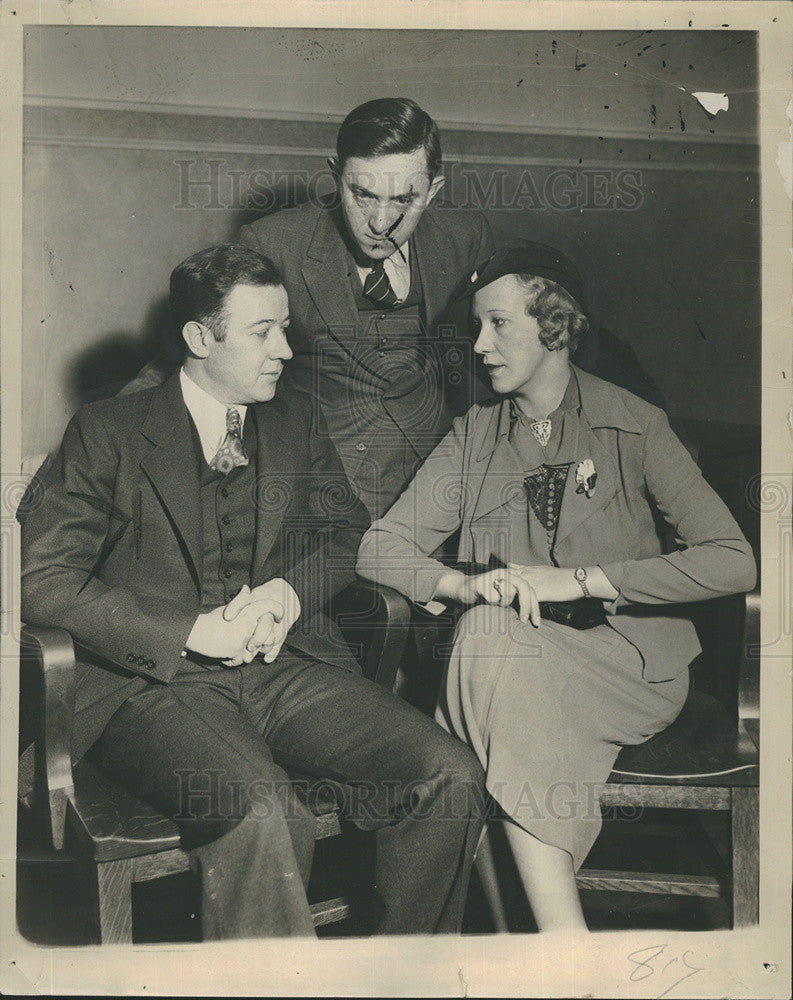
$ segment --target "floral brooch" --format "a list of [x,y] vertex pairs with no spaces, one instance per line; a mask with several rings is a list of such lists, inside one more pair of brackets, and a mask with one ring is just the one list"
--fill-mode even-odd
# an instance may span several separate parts
[[586,459],[577,465],[575,473],[575,479],[578,484],[576,494],[585,493],[587,498],[591,498],[595,489],[597,478],[597,473],[591,459]]

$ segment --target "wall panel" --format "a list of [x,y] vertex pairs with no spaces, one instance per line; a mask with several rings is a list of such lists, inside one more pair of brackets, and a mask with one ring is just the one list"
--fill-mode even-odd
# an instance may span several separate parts
[[[163,332],[168,275],[175,264],[199,247],[231,238],[241,223],[274,204],[304,199],[306,179],[315,179],[318,191],[327,188],[326,156],[332,151],[337,124],[324,118],[200,113],[64,99],[50,104],[32,100],[27,110],[25,155],[24,364],[25,413],[23,453],[47,450],[55,444],[78,402],[129,377],[156,348]],[[756,146],[737,137],[681,140],[640,134],[613,135],[447,127],[443,132],[448,197],[459,205],[483,208],[498,236],[523,235],[558,243],[579,261],[606,341],[633,354],[664,395],[674,416],[687,421],[759,425],[760,306],[759,301],[759,199]],[[184,189],[184,177],[214,183]]]

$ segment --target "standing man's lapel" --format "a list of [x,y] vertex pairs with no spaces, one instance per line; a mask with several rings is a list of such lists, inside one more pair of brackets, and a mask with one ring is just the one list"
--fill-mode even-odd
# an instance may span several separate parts
[[332,211],[323,211],[319,215],[302,268],[303,277],[310,295],[326,326],[335,340],[350,352],[354,350],[356,329],[358,321],[358,310],[350,282],[350,262],[346,247],[334,221]]
[[153,391],[151,405],[140,431],[154,447],[141,461],[141,466],[159,497],[173,526],[183,541],[186,560],[200,594],[203,563],[203,530],[200,497],[200,466],[190,417],[182,395],[178,370]]
[[412,242],[422,286],[425,321],[428,334],[432,328],[452,291],[448,286],[448,263],[452,249],[446,236],[435,218],[431,207],[428,207],[421,217],[414,233]]

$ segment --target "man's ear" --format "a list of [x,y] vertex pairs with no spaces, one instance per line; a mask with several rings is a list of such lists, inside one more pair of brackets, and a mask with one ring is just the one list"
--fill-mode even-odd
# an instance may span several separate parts
[[445,182],[445,178],[443,173],[439,173],[431,180],[427,198],[427,205],[431,202],[441,190]]
[[208,327],[196,321],[189,321],[183,326],[182,334],[190,354],[198,358],[204,359],[208,356],[210,349],[210,341],[214,339],[212,334]]

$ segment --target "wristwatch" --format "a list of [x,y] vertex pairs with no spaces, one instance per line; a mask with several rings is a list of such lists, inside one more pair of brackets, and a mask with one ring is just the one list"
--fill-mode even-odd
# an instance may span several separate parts
[[587,577],[586,569],[582,567],[579,567],[574,570],[574,577],[581,588],[585,597],[590,599],[591,595],[586,583]]

